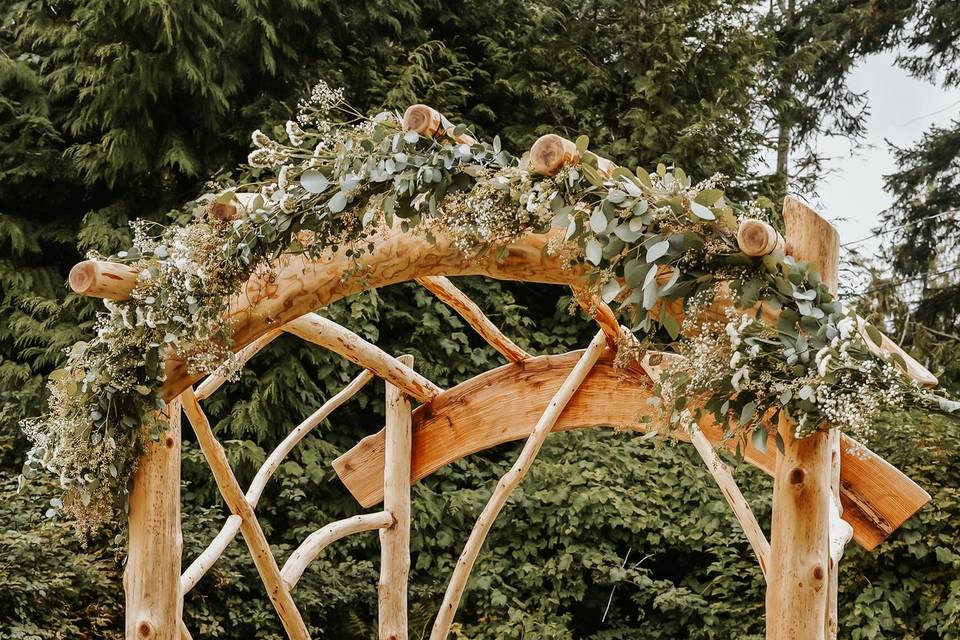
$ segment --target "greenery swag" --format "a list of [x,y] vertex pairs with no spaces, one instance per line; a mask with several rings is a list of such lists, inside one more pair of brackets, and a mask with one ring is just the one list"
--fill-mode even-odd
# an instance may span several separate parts
[[[728,427],[728,437],[751,437],[755,447],[767,447],[768,426],[782,411],[792,418],[801,437],[827,425],[865,439],[877,414],[908,400],[946,411],[956,406],[919,388],[903,374],[903,360],[873,356],[865,339],[879,343],[879,332],[867,325],[864,338],[856,318],[831,295],[813,268],[780,252],[756,259],[739,251],[734,234],[742,217],[769,219],[773,206],[767,199],[740,205],[725,195],[720,174],[695,184],[681,169],[659,165],[654,172],[618,168],[603,176],[584,136],[576,142],[582,161],[549,178],[531,172],[526,158],[515,158],[498,141],[458,144],[467,127],[446,122],[435,139],[402,130],[399,116],[387,111],[368,118],[351,107],[340,92],[321,82],[299,106],[297,121],[286,122],[284,142],[256,130],[247,169],[240,180],[217,183],[191,206],[194,220],[183,227],[134,222],[134,247],[109,258],[138,266],[141,278],[129,301],[105,303],[93,339],[70,347],[67,365],[50,376],[49,413],[23,424],[34,444],[24,476],[43,468],[59,475],[64,494],[50,506],[74,518],[81,537],[90,533],[124,507],[127,483],[145,442],[159,433],[165,349],[174,349],[195,373],[231,373],[235,368],[228,328],[220,323],[228,302],[250,275],[285,253],[319,254],[342,248],[355,259],[371,249],[376,231],[395,224],[433,240],[437,232],[452,235],[456,247],[465,253],[500,252],[521,235],[556,230],[547,250],[585,272],[585,286],[606,302],[618,302],[638,340],[622,345],[620,360],[637,357],[658,338],[686,357],[669,366],[660,388],[663,426],[688,426],[707,412]],[[722,290],[740,312],[719,320],[705,321],[703,311]],[[252,194],[234,220],[207,215],[211,208],[236,201],[237,193]],[[761,320],[761,306],[780,313],[775,326]],[[693,396],[704,401],[696,407],[686,405]],[[359,267],[342,277],[362,277]]]

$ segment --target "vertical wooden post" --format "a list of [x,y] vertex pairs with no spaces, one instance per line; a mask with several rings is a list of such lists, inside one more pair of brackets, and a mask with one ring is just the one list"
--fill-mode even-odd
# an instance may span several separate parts
[[170,426],[157,442],[149,442],[136,470],[129,499],[129,535],[128,556],[124,576],[126,604],[125,636],[127,640],[179,640],[181,635],[182,599],[180,589],[182,538],[180,523],[180,488],[181,402],[177,399],[167,405],[165,416]]
[[[410,563],[409,543],[410,539],[410,496],[412,425],[410,399],[399,389],[386,381],[386,430],[384,473],[384,510],[393,517],[393,526],[380,530],[381,554],[381,572],[378,586],[379,602],[379,640],[407,640],[408,634],[407,611],[407,588]],[[404,365],[413,366],[413,356],[405,355],[398,358]]]
[[[774,479],[771,542],[771,562],[766,601],[766,636],[768,640],[825,640],[830,608],[830,563],[829,548],[830,506],[833,480],[832,447],[838,440],[825,431],[800,439],[794,439],[795,424],[781,416],[779,431],[784,443],[784,452],[778,455]],[[795,258],[813,263],[832,292],[836,292],[839,260],[839,240],[837,232],[827,221],[798,201],[787,197],[783,208],[789,252]]]

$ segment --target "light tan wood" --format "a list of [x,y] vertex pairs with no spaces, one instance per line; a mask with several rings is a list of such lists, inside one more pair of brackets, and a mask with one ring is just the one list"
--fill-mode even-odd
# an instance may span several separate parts
[[357,533],[387,528],[393,525],[394,519],[386,510],[374,513],[358,515],[331,523],[312,533],[304,541],[291,555],[285,563],[281,571],[281,577],[291,590],[295,587],[307,567],[329,545],[344,537]]
[[[499,262],[492,251],[478,258],[463,255],[453,244],[451,238],[439,233],[434,244],[415,234],[405,233],[398,227],[381,230],[371,253],[365,253],[358,259],[365,275],[344,280],[340,276],[350,269],[353,259],[345,255],[346,248],[311,261],[303,255],[283,256],[273,268],[254,275],[237,297],[230,302],[230,313],[224,320],[232,325],[234,349],[238,350],[281,325],[315,309],[321,308],[351,294],[431,275],[484,275],[504,280],[582,286],[582,270],[568,269],[558,257],[548,255],[544,248],[553,237],[562,234],[562,230],[554,230],[546,234],[528,234],[509,246],[506,259]],[[184,363],[172,354],[166,360],[165,398],[169,401],[199,378],[188,373]],[[936,384],[936,378],[917,363],[911,369],[923,384]],[[127,297],[135,284],[136,274],[129,274]],[[99,286],[89,290],[99,291]]]
[[[181,395],[184,412],[192,426],[199,445],[206,459],[220,491],[231,512],[241,518],[240,529],[271,601],[288,636],[295,640],[308,640],[309,635],[301,615],[280,575],[279,568],[252,507],[247,501],[235,477],[222,446],[213,434],[208,420],[200,407],[191,387]],[[179,594],[179,579],[176,587]]]
[[[242,349],[237,355],[240,366],[244,365],[257,353],[268,345],[276,338],[283,333],[281,329],[273,329],[264,334]],[[227,377],[216,373],[207,376],[197,387],[195,393],[198,400],[204,400],[210,397],[227,381]]]
[[[365,369],[345,387],[331,398],[290,432],[287,436],[271,453],[260,467],[245,495],[246,500],[252,508],[256,507],[268,482],[285,458],[301,440],[332,413],[360,391],[363,387],[373,379],[373,374]],[[190,591],[196,584],[216,562],[239,531],[241,519],[233,514],[227,520],[221,530],[211,543],[191,564],[181,577],[181,589],[184,594]]]
[[385,352],[344,327],[328,319],[313,313],[309,313],[284,325],[282,330],[325,348],[366,369],[401,389],[406,393],[421,401],[428,401],[441,392],[440,388],[430,381]]
[[741,251],[748,256],[757,257],[768,255],[777,250],[785,251],[786,243],[783,237],[769,223],[755,219],[746,219],[740,222],[737,233],[737,242]]
[[575,143],[556,134],[546,134],[536,140],[530,150],[530,160],[531,168],[537,173],[549,176],[555,175],[565,166],[576,165],[581,159]]
[[446,640],[469,576],[485,540],[497,517],[511,494],[525,477],[554,426],[573,396],[602,354],[606,345],[606,337],[602,329],[595,336],[552,398],[531,432],[520,454],[512,467],[498,482],[488,502],[477,520],[454,570],[430,636],[431,640]]
[[[411,418],[411,402],[401,389],[386,382],[386,432],[383,482],[384,492],[384,511],[391,515],[392,525],[380,530],[381,556],[381,571],[378,586],[379,618],[379,640],[406,640],[408,636],[407,619],[407,591],[410,566],[410,520]],[[412,366],[414,357],[402,354],[399,359],[407,367]]]
[[74,292],[86,296],[114,300],[127,300],[139,279],[139,271],[135,266],[102,260],[86,260],[77,264],[70,270],[68,278],[69,285]]
[[[443,392],[434,400],[417,408],[413,414],[412,481],[416,482],[464,456],[527,437],[549,401],[581,354],[576,351],[559,355],[534,357],[529,360],[493,369]],[[930,496],[910,479],[874,453],[844,435],[841,440],[843,517],[855,527],[855,540],[869,551],[879,544],[930,500]],[[640,366],[614,368],[612,351],[608,351],[591,371],[553,428],[557,431],[605,426],[617,429],[644,432],[651,426],[641,422],[642,417],[657,418],[648,401],[653,393],[653,383]],[[361,505],[369,508],[382,501],[384,434],[382,430],[366,437],[332,463],[341,481]],[[761,453],[748,441],[741,445],[746,461],[772,475],[775,465],[774,446]],[[723,426],[706,419],[699,426],[713,445],[735,448],[736,442],[723,439]],[[683,431],[672,435],[685,440]]]
[[770,560],[770,545],[751,508],[739,488],[729,468],[720,460],[713,446],[700,429],[694,425],[690,433],[690,440],[701,457],[716,482],[742,529],[756,556],[763,575],[767,577],[767,568]]
[[194,560],[182,574],[180,580],[181,593],[185,595],[191,591],[205,574],[210,570],[239,532],[242,519],[240,515],[232,514],[227,519],[224,525],[208,546]]
[[474,302],[445,277],[439,276],[427,276],[416,279],[418,283],[425,287],[456,312],[492,347],[500,353],[510,362],[517,362],[532,357],[507,337],[500,330],[483,312]]
[[[820,431],[803,438],[795,438],[795,423],[781,412],[778,428],[783,442],[783,453],[778,452],[773,491],[773,511],[771,533],[771,562],[766,599],[766,637],[770,640],[825,640],[830,608],[830,523],[833,444],[840,443],[827,432]],[[795,199],[789,197],[784,200],[783,214],[792,255],[799,260],[808,261],[816,267],[822,280],[834,294],[837,290],[839,262],[839,234],[826,220]]]
[[477,140],[468,134],[455,134],[452,126],[444,131],[442,124],[443,118],[439,111],[423,104],[414,104],[407,108],[402,119],[402,126],[405,131],[414,131],[425,137],[439,137],[442,131],[453,137],[456,142],[470,146],[477,144]]
[[570,287],[575,300],[584,312],[593,319],[604,333],[610,346],[616,346],[622,338],[635,343],[636,339],[631,332],[621,326],[615,314],[608,304],[590,294],[580,285],[575,285]]
[[189,631],[184,622],[181,619],[180,623],[179,634],[181,640],[192,640],[192,636]]
[[125,636],[128,640],[175,640],[179,638],[182,619],[182,599],[179,586],[182,539],[180,524],[180,485],[181,405],[178,399],[167,404],[164,417],[169,425],[158,441],[148,442],[134,475],[129,500],[129,532],[127,561],[123,579],[126,603]]
[[868,349],[875,355],[882,357],[889,355],[899,355],[903,360],[906,366],[906,374],[921,385],[928,387],[934,387],[938,385],[938,378],[934,375],[890,338],[881,332],[881,345],[876,345],[869,336],[866,330],[866,321],[861,317],[857,316],[858,329]]

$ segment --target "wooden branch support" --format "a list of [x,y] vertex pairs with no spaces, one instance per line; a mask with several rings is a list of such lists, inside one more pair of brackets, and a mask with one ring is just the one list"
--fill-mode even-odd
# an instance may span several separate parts
[[420,401],[428,401],[443,391],[433,383],[381,349],[370,343],[351,331],[328,319],[313,313],[309,313],[283,326],[283,330],[308,341],[328,349],[350,361],[372,372]]
[[631,332],[622,328],[615,314],[608,304],[598,298],[587,293],[582,286],[570,286],[575,300],[584,312],[593,319],[606,336],[608,343],[612,346],[616,346],[621,338],[636,339]]
[[[829,602],[831,594],[830,517],[832,496],[833,456],[840,454],[832,448],[840,443],[824,430],[800,439],[795,436],[796,424],[781,412],[778,430],[783,442],[783,454],[778,453],[773,492],[773,513],[771,539],[771,563],[766,600],[767,640],[825,640],[831,610],[837,606]],[[818,268],[823,282],[835,293],[837,287],[839,258],[839,238],[835,229],[815,212],[793,199],[785,200],[783,212],[792,253],[797,259],[809,261]]]
[[358,515],[331,523],[309,535],[305,540],[291,555],[285,563],[281,571],[281,577],[291,591],[295,587],[307,567],[326,547],[340,539],[352,534],[391,527],[394,523],[393,517],[386,511]]
[[477,520],[452,575],[442,604],[430,636],[431,640],[446,640],[468,578],[488,533],[510,495],[526,475],[550,432],[571,399],[603,352],[606,342],[605,334],[600,330],[591,342],[552,399],[531,433],[521,453],[511,469],[501,478],[483,511]]
[[712,444],[695,424],[690,433],[691,441],[712,475],[740,525],[757,558],[761,571],[766,579],[770,559],[770,545],[751,508],[739,488],[729,468],[719,458]]
[[213,434],[208,420],[201,408],[191,387],[181,395],[184,410],[194,430],[199,445],[210,467],[219,489],[232,513],[241,517],[240,529],[271,601],[288,636],[294,640],[309,640],[309,635],[301,615],[294,602],[286,585],[281,579],[279,568],[251,505],[247,501],[235,477],[222,447]]
[[500,330],[471,299],[446,278],[441,276],[426,276],[415,279],[418,283],[425,287],[456,312],[492,347],[500,353],[510,362],[518,362],[532,357],[507,337]]
[[[380,529],[381,557],[381,572],[378,586],[379,616],[379,640],[406,640],[408,636],[407,608],[407,590],[410,565],[410,506],[412,421],[410,400],[404,395],[402,390],[387,382],[386,387],[386,437],[384,475],[384,511],[391,516],[392,526]],[[405,366],[413,366],[413,356],[405,355],[399,357]]]
[[[370,371],[364,370],[343,389],[331,398],[289,433],[285,439],[274,449],[259,469],[245,495],[246,500],[252,508],[256,507],[269,479],[273,476],[282,461],[304,437],[332,413],[360,391],[374,377]],[[227,520],[219,533],[205,550],[201,553],[181,576],[181,590],[185,594],[191,590],[220,557],[240,529],[241,517],[232,514]]]
[[737,233],[737,242],[741,251],[748,256],[757,257],[768,255],[778,250],[786,252],[786,241],[769,223],[756,219],[745,219],[740,223]]
[[477,144],[477,140],[468,134],[454,134],[452,128],[443,129],[443,116],[436,110],[424,104],[414,104],[407,108],[402,119],[402,126],[405,131],[414,131],[425,137],[439,137],[441,133],[445,131],[459,143],[471,146]]
[[181,405],[178,399],[167,404],[165,415],[169,428],[158,441],[148,443],[136,469],[129,498],[129,529],[128,556],[123,579],[126,602],[125,637],[130,640],[176,640],[180,635],[183,600],[179,586],[182,539],[180,524],[180,485]]
[[[251,358],[268,345],[283,332],[279,329],[274,329],[262,335],[256,340],[245,347],[238,353],[238,358],[240,366],[245,365]],[[198,400],[202,401],[208,398],[220,388],[227,380],[225,376],[215,373],[207,376],[196,389],[195,394]]]

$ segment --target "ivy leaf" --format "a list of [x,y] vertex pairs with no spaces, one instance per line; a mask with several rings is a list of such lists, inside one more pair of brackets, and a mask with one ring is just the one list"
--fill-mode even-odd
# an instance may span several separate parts
[[652,263],[666,254],[670,247],[668,240],[663,240],[650,246],[647,250],[645,258],[647,263]]
[[325,191],[329,186],[329,180],[321,172],[314,170],[307,170],[300,176],[300,182],[304,189],[310,193],[319,194]]

